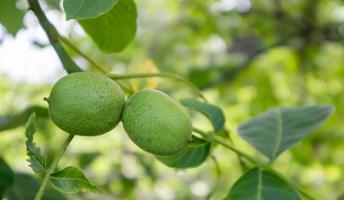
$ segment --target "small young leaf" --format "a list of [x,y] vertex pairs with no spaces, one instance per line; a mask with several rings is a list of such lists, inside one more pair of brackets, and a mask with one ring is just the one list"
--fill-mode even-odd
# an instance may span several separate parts
[[252,145],[262,153],[273,160],[281,153],[319,127],[324,121],[334,110],[333,106],[316,105],[314,106],[308,106],[293,108],[278,108],[270,110],[254,119],[251,120],[238,127],[238,134],[246,141]]
[[13,185],[14,181],[14,174],[10,167],[7,164],[0,156],[0,198],[1,200],[6,191],[9,187]]
[[203,114],[209,119],[212,124],[214,131],[219,131],[222,129],[223,129],[225,121],[225,117],[223,113],[222,109],[217,106],[204,102],[202,102],[196,99],[192,99],[190,98],[188,99],[184,99],[180,100],[181,104],[183,104],[183,105],[199,112]]
[[187,145],[184,149],[177,153],[172,155],[160,156],[156,156],[159,161],[163,163],[167,166],[174,168],[187,168],[196,167],[200,165],[206,160],[208,156],[210,151],[211,143],[198,138],[194,136],[193,137],[193,141]]
[[6,130],[16,128],[20,126],[25,124],[32,113],[35,112],[37,117],[46,118],[49,116],[48,113],[48,109],[40,106],[36,106],[34,105],[27,108],[21,112],[12,115],[4,116],[0,117],[0,132]]
[[82,191],[88,191],[96,193],[100,192],[97,187],[92,184],[86,177],[82,171],[78,168],[73,166],[70,166],[63,169],[52,174],[51,175],[51,181],[53,185],[54,186],[58,189],[64,192],[69,193],[74,193]]
[[79,20],[80,24],[86,32],[95,42],[102,51],[110,53],[113,52],[120,52],[134,39],[136,32],[137,25],[136,24],[137,14],[136,3],[132,0],[119,0],[119,2],[110,10],[104,14],[96,18],[91,19]]
[[254,168],[246,173],[237,180],[231,189],[228,195],[224,200],[246,200],[250,199],[269,200],[301,200],[301,197],[297,190],[276,174],[260,168]]
[[119,0],[64,0],[63,2],[63,6],[65,10],[66,14],[67,20],[72,19],[83,19],[94,18],[99,16],[105,13],[111,9],[118,1]]
[[29,157],[28,161],[30,166],[35,173],[40,173],[45,172],[46,168],[46,157],[42,154],[41,150],[33,141],[33,137],[36,131],[35,118],[35,113],[33,113],[29,118],[27,123],[26,126],[25,134],[26,138],[27,138],[26,143],[27,154]]

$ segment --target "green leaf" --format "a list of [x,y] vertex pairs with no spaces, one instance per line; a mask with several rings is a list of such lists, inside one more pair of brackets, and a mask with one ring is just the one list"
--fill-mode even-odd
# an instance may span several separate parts
[[32,113],[35,112],[37,116],[38,117],[42,118],[46,118],[49,116],[48,113],[48,109],[40,106],[36,106],[34,105],[27,108],[23,111],[16,114],[5,116],[0,117],[0,132],[6,130],[16,128],[20,126],[25,124]]
[[137,24],[136,26],[137,12],[135,2],[132,0],[120,0],[111,10],[100,16],[96,18],[91,19],[79,20],[80,24],[86,32],[95,42],[102,51],[107,52],[120,52],[134,39],[136,32]]
[[193,138],[192,142],[187,145],[184,149],[177,153],[172,155],[160,156],[156,156],[159,161],[163,163],[167,166],[174,168],[187,168],[196,167],[202,164],[207,158],[210,152],[211,143],[193,136]]
[[288,184],[289,183],[277,175],[269,171],[259,168],[254,168],[246,173],[237,180],[231,189],[228,195],[224,200],[247,200],[251,199],[258,200],[301,200],[301,196],[295,188]]
[[114,5],[120,0],[64,0],[63,2],[63,6],[65,10],[66,14],[67,20],[72,19],[85,19],[94,18],[99,16],[105,13],[115,6]]
[[[14,185],[10,188],[9,189],[6,195],[7,199],[12,200],[33,200],[40,187],[40,184],[37,179],[28,174],[20,173],[16,173],[14,176]],[[62,194],[56,190],[51,187],[47,186],[46,191],[45,191],[42,199],[45,200],[66,200],[67,198]]]
[[204,102],[202,102],[196,99],[190,99],[184,99],[180,100],[181,104],[183,104],[183,105],[199,112],[203,114],[209,119],[212,124],[214,131],[216,131],[216,132],[222,129],[223,129],[225,121],[225,117],[223,113],[222,109],[217,106]]
[[23,22],[24,12],[23,10],[19,10],[16,6],[16,0],[1,0],[0,3],[0,23],[6,28],[7,32],[13,35],[15,35],[23,26]]
[[7,164],[0,156],[0,198],[1,200],[6,191],[9,187],[13,185],[14,181],[14,174],[10,167]]
[[333,106],[318,105],[313,106],[308,106],[292,108],[278,108],[270,110],[254,119],[251,120],[238,127],[238,134],[246,141],[252,145],[262,153],[273,160],[281,153],[319,127],[324,121],[334,110]]
[[41,173],[45,172],[46,168],[46,156],[43,155],[40,148],[33,142],[33,137],[36,131],[35,117],[35,113],[33,113],[29,118],[26,127],[25,135],[27,139],[26,144],[27,154],[29,157],[28,161],[30,166],[35,173]]
[[64,192],[70,193],[74,193],[82,191],[88,191],[96,193],[100,192],[97,187],[92,184],[86,177],[82,171],[78,168],[73,166],[70,166],[63,169],[52,174],[51,175],[51,181],[53,185],[54,186],[58,189]]

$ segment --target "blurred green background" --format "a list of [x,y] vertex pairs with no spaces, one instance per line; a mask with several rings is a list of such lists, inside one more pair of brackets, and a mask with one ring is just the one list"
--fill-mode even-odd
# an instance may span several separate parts
[[[235,143],[240,149],[258,157],[263,157],[237,136],[236,129],[239,124],[273,107],[324,103],[335,105],[336,111],[319,130],[281,155],[273,166],[314,196],[328,200],[335,199],[344,192],[344,45],[344,2],[340,0],[196,0],[141,0],[136,2],[139,14],[137,38],[123,52],[116,54],[103,54],[92,41],[73,20],[67,22],[58,0],[41,1],[49,18],[61,33],[110,73],[157,72],[171,72],[187,78],[202,90],[211,103],[221,106],[225,110],[226,124]],[[115,130],[98,137],[76,137],[61,162],[60,167],[73,164],[82,168],[90,179],[101,188],[102,194],[83,193],[64,196],[70,199],[204,199],[215,189],[211,199],[220,199],[226,196],[231,186],[242,172],[235,154],[221,147],[216,147],[212,153],[218,160],[221,172],[220,176],[211,158],[198,168],[178,171],[164,166],[151,155],[137,148],[128,138],[120,125]],[[54,52],[48,43],[33,14],[25,11],[26,2],[21,0],[6,9],[3,4],[14,0],[1,0],[0,5],[0,52],[0,125],[6,124],[8,117],[22,111],[32,104],[46,107],[43,97],[48,96],[52,83],[65,74]],[[37,189],[35,176],[26,161],[24,126],[0,132],[0,155],[16,173],[16,181],[10,192],[13,199],[31,199],[30,192]],[[41,119],[35,140],[51,156],[59,149],[66,135],[48,120]],[[186,86],[172,81],[155,78],[151,79],[130,81],[135,90],[143,88],[160,88],[177,99],[194,96]],[[192,113],[194,126],[211,131],[211,126],[203,116]],[[73,52],[68,51],[82,68],[95,71],[87,62]],[[51,191],[49,199],[62,199],[63,197]]]

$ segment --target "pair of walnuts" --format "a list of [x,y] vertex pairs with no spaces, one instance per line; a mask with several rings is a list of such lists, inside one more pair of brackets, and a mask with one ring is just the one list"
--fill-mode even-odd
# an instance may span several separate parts
[[70,134],[86,136],[94,136],[103,134],[111,130],[121,121],[125,130],[133,142],[142,149],[148,152],[159,155],[166,155],[173,154],[179,151],[187,144],[192,132],[192,127],[190,118],[181,105],[163,92],[156,90],[142,90],[135,93],[126,101],[123,92],[117,83],[106,76],[89,72],[77,72],[64,77],[57,82],[53,87],[51,91],[50,96],[46,99],[49,105],[49,115],[53,122],[60,128]]

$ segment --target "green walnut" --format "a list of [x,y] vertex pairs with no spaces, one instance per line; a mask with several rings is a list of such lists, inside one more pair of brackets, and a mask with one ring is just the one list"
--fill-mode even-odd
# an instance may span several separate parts
[[49,114],[51,119],[58,127],[67,132],[74,135],[93,136],[103,134],[111,130],[119,123],[122,111],[125,104],[125,101],[123,92],[117,83],[106,76],[89,72],[77,72],[66,76],[59,80],[53,87],[51,91],[50,95],[47,99],[49,106]]
[[159,155],[167,155],[176,153],[186,146],[191,135],[192,131],[192,127],[190,118],[183,107],[163,92],[156,90],[143,90],[133,94],[128,101],[123,111],[122,120],[124,128],[132,141],[139,147],[148,152]]

